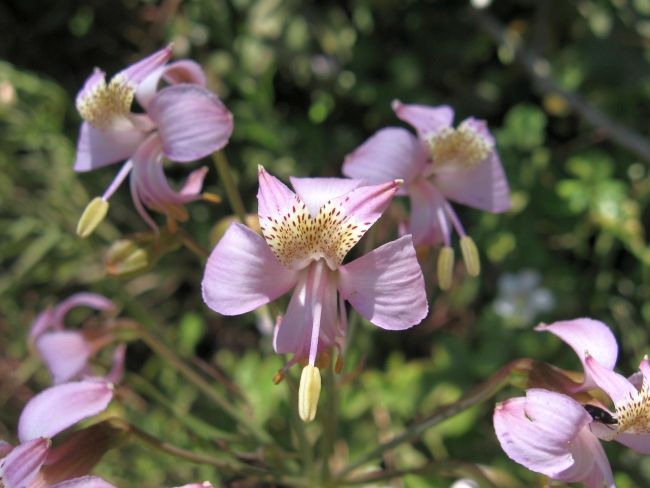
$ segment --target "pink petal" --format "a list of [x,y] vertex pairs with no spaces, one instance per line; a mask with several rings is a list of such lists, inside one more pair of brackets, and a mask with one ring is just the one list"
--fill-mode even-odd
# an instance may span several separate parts
[[408,187],[414,178],[422,172],[427,163],[427,154],[422,142],[406,129],[393,127],[389,127],[379,131],[351,153],[346,156],[342,171],[347,177],[363,179],[371,185],[402,178],[405,182],[404,187],[399,190],[397,194],[405,194]]
[[267,172],[261,165],[258,169],[259,188],[257,193],[258,205],[258,212],[260,221],[267,220],[281,220],[284,215],[290,212],[292,208],[303,203],[296,194],[292,191],[278,179]]
[[178,193],[184,197],[193,199],[200,198],[200,194],[201,194],[205,177],[209,171],[207,167],[202,167],[191,172],[181,187]]
[[636,434],[622,433],[615,436],[614,440],[628,447],[641,454],[650,455],[650,434]]
[[146,79],[152,73],[169,61],[172,55],[172,50],[171,45],[155,52],[142,60],[131,65],[125,69],[119,72],[116,76],[124,76],[131,85],[136,86]]
[[[397,179],[392,181],[380,184],[360,187],[332,200],[332,206],[340,208],[343,216],[353,218],[366,231],[379,219],[390,203],[401,184]],[[359,239],[363,236],[363,232],[358,235]]]
[[7,488],[25,488],[37,476],[40,469],[46,459],[50,444],[50,440],[40,437],[21,444],[13,449],[4,459],[0,459],[0,486]]
[[31,342],[43,333],[51,328],[59,329],[63,328],[64,324],[60,323],[55,325],[52,319],[53,319],[55,312],[54,308],[49,307],[40,313],[39,313],[32,323],[30,329],[29,338]]
[[163,150],[166,156],[173,161],[186,162],[202,158],[222,148],[227,144],[233,129],[233,122],[232,115],[218,97],[209,91],[196,85],[186,84],[181,84],[167,87],[159,91],[148,106],[148,114],[158,127],[158,131],[163,143]]
[[391,330],[403,330],[419,323],[427,316],[428,308],[423,276],[418,262],[410,234],[394,240],[339,268],[339,289],[343,297],[363,316],[377,326]]
[[510,209],[510,190],[501,162],[497,153],[493,151],[488,158],[477,167],[463,171],[449,171],[436,173],[434,183],[439,190],[449,199],[468,206],[495,213],[505,212]]
[[58,304],[55,309],[55,313],[53,320],[58,328],[59,323],[62,328],[64,318],[67,313],[74,308],[79,307],[86,307],[101,311],[107,311],[115,308],[115,304],[110,299],[98,294],[86,292],[81,292],[72,295]]
[[91,347],[81,333],[76,331],[53,331],[41,335],[36,341],[35,345],[41,357],[51,373],[55,384],[59,384],[71,380],[82,373],[86,367],[91,354]]
[[135,95],[139,104],[146,110],[157,92],[161,77],[170,84],[179,84],[184,83],[195,84],[205,88],[206,80],[203,71],[199,65],[193,61],[189,60],[181,60],[158,68],[145,79],[138,87]]
[[163,77],[169,84],[180,84],[185,83],[198,85],[204,87],[206,86],[206,77],[200,65],[194,61],[186,59],[187,60],[180,60],[169,64],[164,68]]
[[57,483],[51,486],[51,488],[116,488],[115,486],[98,477],[94,476],[85,476]]
[[587,318],[581,318],[567,321],[559,321],[548,325],[542,324],[534,329],[538,331],[548,331],[557,336],[571,347],[578,356],[585,370],[585,380],[581,389],[593,388],[595,384],[590,378],[585,366],[585,356],[587,352],[603,366],[608,369],[613,370],[617,360],[618,350],[616,339],[608,326],[602,322]]
[[427,180],[419,180],[410,187],[411,211],[409,230],[412,233],[414,245],[426,244],[435,245],[445,240],[445,235],[441,227],[438,214],[442,211],[445,200],[441,193],[432,185]]
[[602,488],[604,482],[608,488],[615,488],[612,471],[605,452],[599,440],[590,432],[588,428],[584,427],[580,431],[570,446],[570,451],[574,459],[574,465],[555,475],[555,479],[570,482],[582,482],[588,488]]
[[77,107],[81,100],[89,94],[97,87],[103,83],[105,83],[105,72],[100,69],[96,67],[91,75],[86,79],[82,88],[78,93],[76,97],[76,101]]
[[424,140],[429,136],[438,132],[442,129],[452,126],[454,115],[453,109],[446,105],[442,105],[434,107],[430,106],[414,104],[403,104],[398,100],[392,101],[392,107],[397,117],[413,126],[417,131],[420,138]]
[[337,327],[336,319],[337,315],[336,290],[331,272],[327,268],[323,269],[319,280],[316,279],[316,265],[311,265],[302,271],[285,314],[278,322],[274,334],[274,351],[280,354],[292,353],[299,357],[307,357],[310,351],[315,303],[320,297],[321,309],[321,314],[319,326],[319,334],[318,351],[331,346],[335,343]]
[[493,419],[495,431],[502,448],[511,459],[533,471],[555,478],[557,474],[572,467],[575,463],[574,456],[570,451],[570,444],[584,427],[590,423],[591,418],[580,404],[566,395],[539,389],[527,390],[527,396],[511,399],[496,406]]
[[281,265],[273,254],[263,238],[250,229],[238,223],[234,223],[230,226],[209,257],[202,283],[203,300],[213,310],[225,315],[236,315],[250,311],[279,297],[296,284],[297,274]]
[[615,405],[627,403],[633,398],[637,396],[638,392],[634,386],[623,376],[602,365],[591,355],[587,354],[584,361],[585,371],[590,377],[597,387],[601,388],[611,398]]
[[6,457],[9,452],[13,449],[13,446],[7,442],[3,440],[0,440],[0,458],[2,458]]
[[[172,189],[165,175],[163,166],[161,148],[161,140],[156,134],[152,134],[138,149],[131,159],[133,166],[131,177],[139,198],[149,208],[165,213],[168,206],[181,205],[200,198],[199,194],[207,169],[200,169],[190,174],[188,182],[179,192]],[[199,191],[194,193],[195,189]]]
[[126,344],[120,344],[115,350],[113,356],[113,364],[111,369],[105,377],[106,380],[113,384],[120,384],[124,376],[125,369],[126,349]]
[[316,216],[320,208],[329,201],[363,185],[364,181],[344,178],[301,178],[291,177],[290,181],[297,195],[307,206],[312,217]]
[[[29,401],[23,410],[19,419],[18,428],[18,438],[23,442],[40,437],[51,437],[84,419],[95,415],[105,410],[113,396],[113,385],[103,381],[81,381],[58,385],[44,390]],[[56,415],[51,414],[56,411]]]
[[76,157],[73,169],[78,172],[86,172],[127,159],[132,155],[145,138],[147,134],[134,126],[107,131],[101,131],[93,127],[88,122],[82,122],[77,146]]

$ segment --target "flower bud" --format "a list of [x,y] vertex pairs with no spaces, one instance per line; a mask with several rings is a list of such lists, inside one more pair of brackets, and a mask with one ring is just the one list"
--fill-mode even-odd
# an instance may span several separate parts
[[145,270],[149,267],[150,263],[149,255],[146,249],[134,240],[128,239],[122,239],[113,243],[107,252],[105,262],[107,273],[113,276],[121,276],[128,275]]
[[464,263],[469,275],[474,277],[480,275],[480,260],[477,248],[472,238],[468,236],[463,236],[460,240],[460,245]]
[[309,364],[303,368],[300,381],[298,402],[299,414],[301,418],[304,422],[309,422],[314,420],[316,413],[321,387],[321,378],[319,369]]
[[441,290],[446,291],[451,287],[453,277],[454,261],[454,250],[449,246],[444,246],[439,252],[437,264],[437,269],[438,283]]
[[92,234],[96,228],[104,219],[108,211],[109,207],[108,201],[100,197],[96,197],[88,204],[79,220],[76,231],[78,236],[82,238],[86,238]]

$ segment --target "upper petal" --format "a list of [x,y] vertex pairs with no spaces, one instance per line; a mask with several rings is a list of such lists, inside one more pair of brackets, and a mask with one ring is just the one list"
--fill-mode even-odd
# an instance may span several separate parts
[[339,289],[343,297],[363,316],[377,326],[391,330],[403,330],[421,322],[427,315],[428,307],[423,275],[417,259],[410,234],[390,242],[339,268]]
[[417,131],[420,138],[424,140],[429,136],[436,133],[440,130],[451,126],[453,121],[454,115],[453,109],[446,105],[434,106],[436,107],[416,104],[404,104],[397,100],[392,101],[392,107],[397,117],[413,126]]
[[316,216],[320,208],[329,201],[363,185],[363,180],[343,178],[327,178],[323,177],[317,178],[303,178],[291,177],[290,181],[297,195],[307,206],[312,217]]
[[495,213],[505,212],[510,209],[510,192],[508,183],[498,154],[493,150],[487,158],[476,167],[464,170],[454,171],[442,171],[435,174],[435,186],[449,199],[468,206]]
[[115,304],[110,299],[98,294],[87,292],[81,292],[72,295],[61,302],[56,306],[53,321],[57,324],[63,325],[63,321],[66,314],[72,309],[80,306],[91,308],[95,310],[104,311],[115,308]]
[[189,84],[179,84],[164,88],[158,92],[149,105],[147,110],[148,114],[158,127],[158,131],[163,144],[163,150],[166,156],[173,161],[186,162],[196,160],[222,148],[227,144],[233,129],[233,120],[232,115],[218,97],[209,91],[197,85]]
[[406,183],[399,193],[405,193],[410,183],[425,168],[427,161],[427,155],[426,150],[421,141],[405,128],[389,127],[380,130],[351,153],[346,156],[342,171],[347,177],[363,179],[372,185],[402,178]]
[[84,121],[81,126],[79,138],[77,144],[76,157],[73,170],[80,172],[90,171],[129,158],[148,135],[134,126],[107,130],[100,130]]
[[269,221],[281,219],[284,215],[290,211],[296,206],[303,203],[296,194],[277,178],[269,173],[260,165],[258,168],[258,176],[259,186],[257,195],[259,220],[262,225],[265,221]]
[[[50,438],[85,418],[95,415],[103,411],[113,398],[113,385],[103,381],[81,381],[62,384],[47,389],[38,394],[29,401],[21,413],[18,424],[18,438],[23,442],[40,437]],[[56,411],[56,415],[51,414]]]
[[547,325],[543,323],[534,330],[551,332],[570,346],[578,356],[585,369],[585,380],[583,384],[583,389],[588,389],[595,386],[589,375],[585,366],[585,356],[587,352],[592,356],[605,368],[613,370],[616,363],[618,352],[617,342],[610,328],[602,322],[587,318],[581,318],[567,321],[560,321]]
[[133,64],[116,74],[115,77],[123,76],[128,83],[134,87],[138,85],[159,68],[169,61],[172,55],[172,49],[170,45],[157,51],[145,58]]
[[625,377],[602,365],[593,357],[589,354],[586,354],[584,363],[585,367],[585,372],[589,374],[591,380],[609,396],[617,407],[624,404],[628,403],[638,395],[638,391],[630,381]]
[[50,444],[49,440],[41,437],[21,444],[13,449],[4,459],[0,459],[0,486],[7,488],[25,488],[37,475],[41,467],[46,460]]
[[206,82],[205,75],[200,65],[190,60],[180,60],[158,68],[145,79],[138,87],[135,95],[138,102],[146,110],[158,90],[158,86],[161,78],[171,84],[179,84],[184,83],[195,84],[205,88]]
[[243,225],[234,222],[228,229],[211,254],[207,262],[202,284],[203,301],[211,308],[224,315],[236,315],[250,311],[284,294],[296,283],[297,274],[281,265],[275,257],[262,237]]

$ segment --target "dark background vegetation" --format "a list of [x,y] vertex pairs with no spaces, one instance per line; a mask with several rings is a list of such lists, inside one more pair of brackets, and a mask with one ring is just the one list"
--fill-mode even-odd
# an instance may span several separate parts
[[[337,450],[343,460],[418,417],[453,399],[512,359],[526,356],[578,369],[573,353],[553,338],[531,331],[536,322],[591,316],[611,325],[620,342],[619,371],[630,375],[648,348],[650,253],[646,241],[650,194],[648,132],[650,109],[650,0],[498,0],[480,13],[463,1],[356,0],[352,2],[280,0],[96,1],[18,0],[0,3],[0,438],[13,439],[16,418],[28,397],[48,384],[44,368],[27,351],[25,336],[32,318],[42,308],[80,290],[95,290],[117,300],[125,315],[147,323],[188,357],[197,354],[232,376],[280,441],[288,445],[288,395],[285,386],[273,386],[270,378],[283,361],[272,353],[269,338],[258,333],[253,314],[233,319],[215,315],[202,304],[199,291],[202,263],[184,248],[164,257],[148,272],[125,280],[105,276],[103,255],[112,241],[146,227],[133,210],[126,187],[113,199],[109,217],[89,240],[79,241],[74,232],[77,219],[90,198],[101,193],[114,174],[112,168],[78,176],[71,170],[79,121],[73,97],[95,65],[111,73],[172,41],[176,58],[191,57],[202,64],[214,89],[235,115],[235,131],[226,151],[249,211],[255,211],[256,169],[260,163],[279,177],[339,175],[343,157],[380,127],[399,124],[390,107],[390,100],[454,106],[457,122],[470,115],[486,119],[494,132],[512,190],[513,210],[498,216],[456,207],[482,254],[483,272],[478,279],[467,278],[459,265],[455,287],[447,294],[430,287],[431,315],[423,324],[404,334],[390,334],[362,324],[354,336],[347,359],[348,372],[363,363],[363,373],[341,391],[342,419]],[[507,459],[498,448],[491,428],[491,402],[429,431],[419,442],[396,453],[397,465],[433,457],[472,461],[500,468],[530,484],[535,477]],[[120,486],[155,486],[220,477],[212,469],[184,464],[131,445],[107,456],[98,471]],[[129,369],[155,386],[174,405],[228,431],[230,422],[143,347],[134,344],[128,354]],[[205,441],[185,432],[175,417],[137,388],[118,410],[150,432],[185,446],[205,447]],[[626,449],[607,445],[621,487],[650,485],[650,462]],[[190,204],[191,219],[184,227],[207,247],[211,228],[230,213],[229,206],[200,203]],[[552,303],[540,316],[535,313],[532,290],[515,294],[504,292],[504,276],[531,269]],[[404,478],[404,486],[448,486],[450,479],[435,475]],[[207,190],[224,195],[214,171],[207,178]],[[434,278],[434,252],[423,261],[428,278]],[[170,167],[167,174],[180,180],[187,169]],[[494,306],[497,300],[511,304],[512,314]],[[390,214],[404,212],[406,201],[397,201]],[[391,215],[381,227],[390,238]]]

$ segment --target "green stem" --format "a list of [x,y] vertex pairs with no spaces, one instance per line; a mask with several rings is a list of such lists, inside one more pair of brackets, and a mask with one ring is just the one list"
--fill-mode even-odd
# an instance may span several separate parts
[[182,229],[177,230],[181,236],[181,240],[184,246],[189,250],[195,254],[201,261],[205,261],[209,256],[209,251],[202,246],[191,237],[187,232]]
[[114,418],[111,422],[134,436],[147,445],[157,450],[186,460],[192,463],[210,465],[233,473],[263,476],[270,474],[267,470],[257,467],[247,465],[234,460],[228,460],[214,457],[206,454],[193,452],[168,443],[157,438],[122,419]]
[[329,459],[331,455],[336,435],[335,436],[338,423],[338,412],[336,382],[333,361],[327,369],[325,381],[326,387],[326,410],[323,419],[323,437],[321,447],[322,469],[322,478],[324,482],[327,482],[331,476],[329,464]]
[[364,454],[357,460],[346,467],[337,474],[337,479],[342,480],[350,473],[359,467],[379,457],[386,451],[418,437],[431,427],[471,407],[488,399],[509,383],[511,374],[520,371],[529,371],[533,361],[529,359],[520,359],[512,362],[502,368],[484,382],[472,389],[457,401],[449,405],[441,407],[426,418],[408,428],[403,432],[392,439],[377,446]]
[[232,176],[227,159],[223,151],[217,151],[212,157],[222,183],[226,192],[227,197],[233,210],[241,222],[244,224],[246,223],[246,212],[244,204],[240,194]]
[[173,414],[175,418],[193,432],[198,437],[211,441],[236,441],[240,438],[233,434],[219,429],[179,408],[152,384],[144,378],[134,373],[128,373],[128,384],[132,385],[143,394],[151,398],[163,407],[167,409]]
[[269,435],[248,418],[243,415],[241,410],[232,405],[225,397],[200,375],[191,368],[167,346],[139,325],[122,323],[121,327],[135,331],[139,338],[148,345],[148,347],[176,368],[180,374],[192,383],[209,398],[222,408],[222,410],[239,422],[240,426],[248,430],[251,435],[261,444],[270,444],[272,440]]

